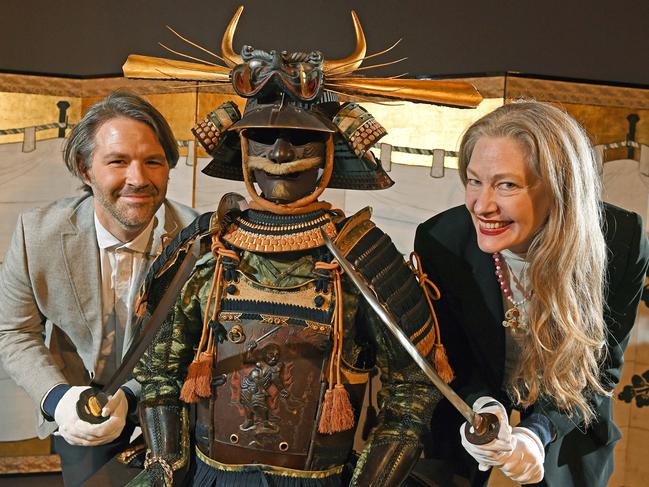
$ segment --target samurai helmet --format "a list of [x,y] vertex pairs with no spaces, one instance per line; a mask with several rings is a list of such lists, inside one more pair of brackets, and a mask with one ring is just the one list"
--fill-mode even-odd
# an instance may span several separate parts
[[180,39],[220,60],[224,65],[198,59],[163,46],[174,53],[199,63],[131,55],[124,66],[125,76],[138,78],[187,80],[210,83],[247,99],[243,116],[234,102],[227,102],[213,110],[192,131],[213,159],[202,171],[208,175],[220,178],[250,182],[242,156],[242,144],[246,145],[246,134],[263,130],[281,130],[304,131],[318,138],[326,137],[327,155],[318,186],[320,192],[325,187],[347,189],[373,190],[386,188],[394,184],[370,149],[386,134],[385,129],[362,106],[352,102],[340,103],[338,94],[359,101],[401,100],[464,107],[475,107],[482,99],[473,86],[461,82],[392,78],[370,78],[354,76],[356,72],[393,63],[397,61],[362,67],[363,61],[384,54],[397,45],[371,55],[366,55],[366,40],[356,12],[351,12],[356,38],[356,47],[350,55],[342,59],[326,60],[320,51],[305,52],[265,51],[245,45],[237,55],[231,43],[243,10],[242,5],[237,10],[227,27],[221,43],[221,56],[191,42],[171,29]]
[[239,8],[227,29],[222,44],[223,59],[232,64],[231,79],[232,87],[238,95],[247,99],[246,108],[242,117],[233,101],[218,107],[192,130],[213,159],[203,170],[205,174],[215,177],[244,181],[247,177],[243,169],[239,133],[247,129],[282,129],[301,130],[331,135],[333,152],[332,167],[323,169],[331,175],[326,187],[345,189],[375,190],[390,187],[394,183],[383,169],[380,162],[369,150],[387,131],[364,109],[356,103],[339,103],[336,94],[324,88],[325,70],[354,70],[362,61],[365,54],[365,38],[356,14],[352,12],[357,38],[356,49],[349,57],[339,60],[325,61],[320,51],[290,53],[257,49],[244,45],[239,56],[233,53],[232,38],[241,12]]

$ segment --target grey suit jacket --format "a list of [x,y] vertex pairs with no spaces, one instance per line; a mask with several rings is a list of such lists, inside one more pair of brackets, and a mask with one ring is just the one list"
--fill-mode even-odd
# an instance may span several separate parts
[[[60,200],[46,207],[29,211],[20,216],[0,273],[0,357],[7,372],[18,385],[25,389],[36,405],[40,405],[45,394],[57,384],[86,385],[92,380],[99,355],[103,329],[99,251],[95,231],[93,197],[87,194],[80,197]],[[195,211],[183,205],[165,200],[165,222],[156,218],[150,254],[155,253],[163,234],[176,234],[198,215]],[[43,439],[58,426],[42,417],[39,406],[38,434]],[[133,386],[135,394],[140,392]]]

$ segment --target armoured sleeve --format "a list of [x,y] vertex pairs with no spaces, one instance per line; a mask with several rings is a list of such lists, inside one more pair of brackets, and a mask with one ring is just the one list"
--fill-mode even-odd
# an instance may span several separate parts
[[398,486],[405,479],[419,457],[422,449],[421,438],[428,430],[433,410],[440,397],[440,393],[392,336],[388,336],[385,327],[375,314],[365,306],[361,306],[359,317],[376,337],[377,357],[377,364],[381,372],[381,389],[378,396],[379,409],[378,424],[373,431],[361,455],[354,475],[353,486]]
[[[379,396],[380,412],[377,425],[360,457],[352,482],[353,486],[399,486],[421,454],[421,436],[428,432],[432,411],[441,396],[439,392],[363,299],[359,297],[359,310],[356,317],[356,325],[371,340],[376,351],[376,363],[380,370],[382,387]],[[399,320],[401,328],[424,356],[429,355],[435,337],[430,311],[415,277],[386,234],[374,227],[360,241],[348,256],[374,288],[381,299]]]
[[207,292],[204,288],[209,286],[214,267],[212,260],[205,262],[199,261],[194,273],[184,286],[173,309],[163,324],[155,339],[134,370],[134,377],[142,386],[140,409],[140,418],[147,445],[148,472],[133,486],[146,485],[165,485],[161,478],[169,466],[174,472],[181,471],[187,466],[189,455],[189,436],[186,406],[180,400],[180,390],[189,364],[193,357],[193,348],[200,338],[202,324],[201,301]]
[[142,386],[141,402],[143,405],[180,404],[180,388],[187,372],[187,368],[193,357],[193,347],[199,342],[202,326],[202,306],[201,301],[205,301],[214,267],[213,259],[205,263],[198,263],[194,272],[182,289],[174,307],[160,329],[155,339],[134,370],[134,377]]

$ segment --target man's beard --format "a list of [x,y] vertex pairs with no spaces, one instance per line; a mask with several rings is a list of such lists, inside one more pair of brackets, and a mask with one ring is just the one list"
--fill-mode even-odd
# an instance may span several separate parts
[[[131,229],[147,225],[157,210],[159,206],[156,201],[156,197],[159,193],[154,188],[141,190],[123,190],[113,194],[114,200],[108,200],[103,192],[98,192],[93,195],[115,220],[124,228]],[[136,205],[130,205],[124,202],[120,203],[119,197],[129,195],[142,193],[150,195],[152,200]],[[138,209],[146,205],[148,211],[143,216],[139,211],[134,214],[130,214],[130,209]]]

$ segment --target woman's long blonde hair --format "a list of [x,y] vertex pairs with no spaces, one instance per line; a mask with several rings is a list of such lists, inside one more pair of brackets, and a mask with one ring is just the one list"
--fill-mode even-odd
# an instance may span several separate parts
[[515,402],[527,407],[542,397],[554,402],[558,407],[571,413],[579,413],[586,425],[593,420],[594,414],[588,398],[594,393],[607,394],[599,381],[599,371],[605,348],[604,291],[606,260],[606,246],[602,230],[601,185],[596,162],[589,140],[581,126],[570,116],[554,106],[538,102],[524,101],[505,105],[475,122],[462,137],[459,156],[459,169],[463,184],[467,183],[466,171],[476,142],[482,137],[509,137],[518,141],[526,152],[528,164],[552,195],[551,207],[547,220],[532,241],[527,254],[529,264],[527,275],[533,294],[528,303],[529,335],[521,351],[519,364],[509,385]]

